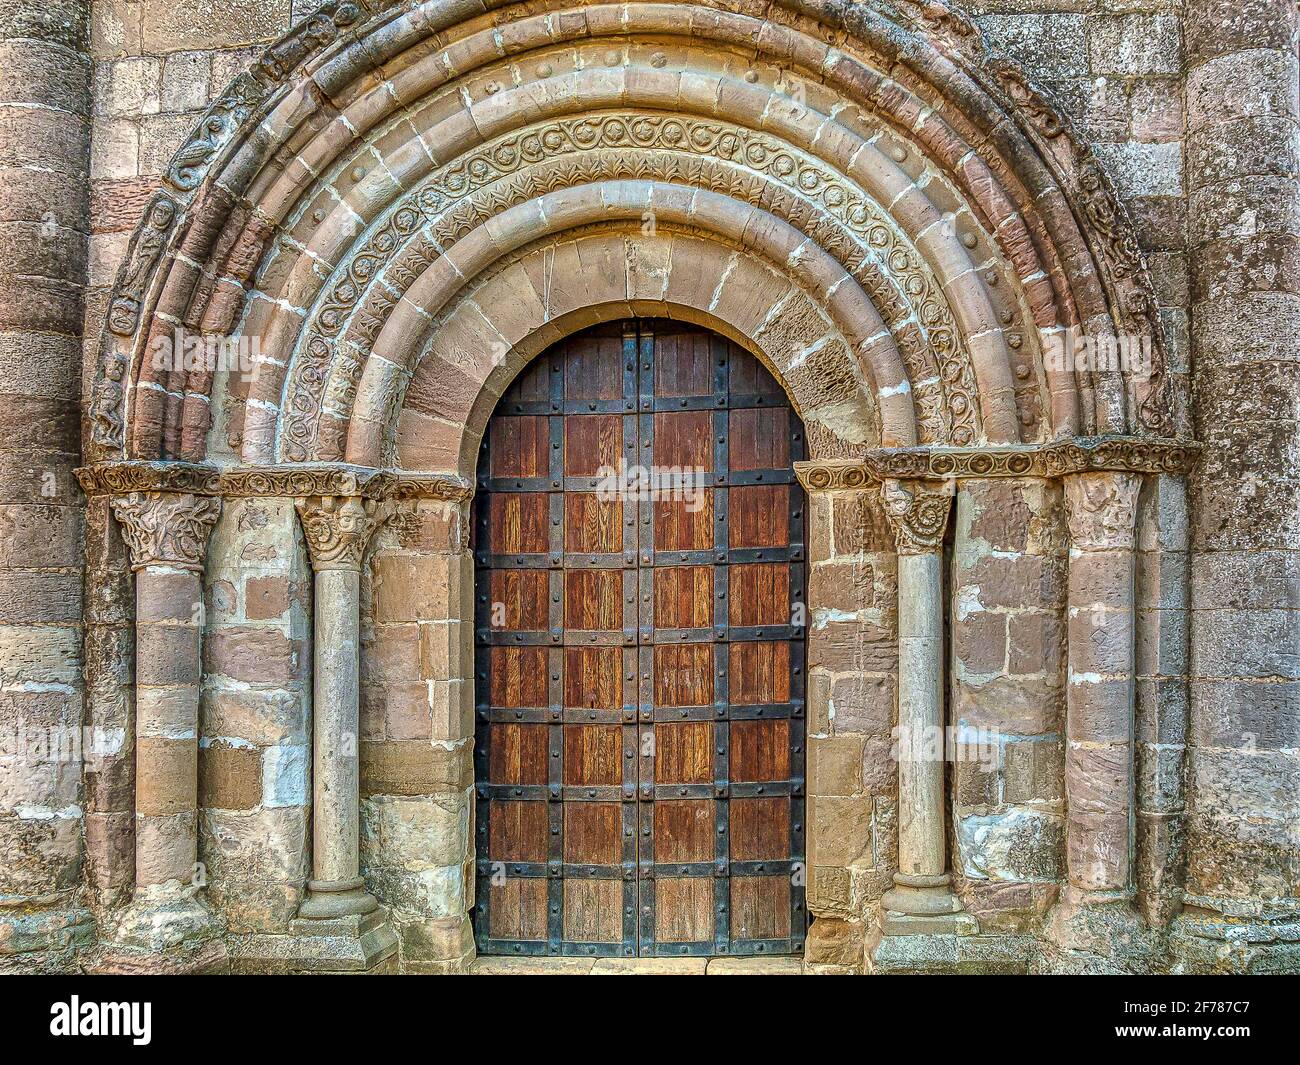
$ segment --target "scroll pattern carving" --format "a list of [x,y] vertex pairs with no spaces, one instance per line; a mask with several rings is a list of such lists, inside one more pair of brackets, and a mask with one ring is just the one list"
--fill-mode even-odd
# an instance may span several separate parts
[[[853,5],[809,8],[788,0],[769,7],[767,16],[812,38],[844,49],[846,59],[859,50],[861,40],[875,39],[865,28],[869,22],[898,22],[900,38],[909,40],[909,47],[924,48],[900,27],[917,27],[973,81],[1000,83],[1005,97],[1029,110],[1028,125],[1059,144],[1049,150],[1058,156],[1060,180],[1067,194],[1088,200],[1090,217],[1121,215],[1120,230],[1129,228],[1116,199],[1103,181],[1080,193],[1087,180],[1086,147],[1059,117],[1050,97],[1032,90],[1017,67],[1007,76],[997,74],[1001,61],[987,55],[977,30],[953,8],[936,0],[900,0],[865,19]],[[264,51],[251,72],[241,75],[217,100],[167,170],[165,182],[184,204],[208,181],[210,172],[237,134],[286,91],[305,66],[344,36],[383,26],[376,15],[406,4],[405,0],[331,0]],[[131,351],[106,331],[98,379],[104,381],[92,419],[92,439],[103,446],[122,447],[122,431],[114,412],[120,408]],[[1120,277],[1117,312],[1154,322],[1154,306],[1145,272],[1125,269],[1131,240],[1124,232],[1092,243],[1104,277]],[[1138,397],[1140,424],[1168,436],[1165,378],[1160,374]],[[848,63],[856,79],[871,80],[866,67],[851,59]],[[514,9],[495,17],[514,18]]]
[[355,496],[321,496],[296,499],[295,505],[300,517],[314,570],[341,569],[358,570],[371,536],[388,516],[389,504]]
[[953,491],[952,483],[938,483],[922,481],[910,481],[888,478],[882,482],[881,490],[885,513],[894,531],[899,554],[919,554],[938,551],[941,547],[946,529]]
[[[777,139],[722,122],[650,114],[584,117],[536,127],[504,137],[445,168],[395,207],[321,300],[304,335],[290,392],[284,454],[291,461],[304,461],[311,452],[317,418],[326,401],[341,408],[353,399],[363,362],[348,350],[372,344],[402,292],[446,249],[489,218],[514,205],[554,189],[614,178],[657,178],[709,189],[771,210],[812,237],[857,279],[888,323],[916,320],[937,366],[924,348],[900,344],[915,391],[925,438],[972,444],[978,435],[974,374],[945,298],[927,266],[878,206],[851,182]],[[543,161],[560,163],[541,172],[524,170]],[[333,378],[328,377],[336,350],[343,356]],[[381,272],[390,291],[372,285]],[[774,197],[772,182],[789,191]]]
[[362,496],[375,499],[465,501],[472,495],[472,486],[462,478],[448,475],[412,474],[394,470],[336,464],[219,468],[179,462],[134,462],[128,461],[81,468],[76,471],[81,488],[88,494],[171,493],[232,497]]
[[90,407],[91,441],[101,447],[115,449],[125,446],[122,413],[133,346],[152,279],[163,260],[169,238],[184,229],[184,209],[203,182],[213,162],[258,108],[314,54],[372,14],[392,5],[394,0],[329,0],[315,14],[303,20],[262,54],[252,71],[240,73],[206,111],[197,128],[171,158],[164,176],[164,187],[150,202],[115,285],[105,324],[102,355],[93,388]]
[[1195,460],[1197,448],[1187,442],[1128,437],[1099,437],[1060,441],[1043,445],[962,449],[931,448],[879,449],[858,459],[835,462],[796,462],[795,472],[807,489],[829,491],[859,488],[890,478],[938,480],[1005,477],[1059,478],[1070,474],[1107,471],[1158,474],[1176,474],[1188,471]]
[[[179,204],[163,191],[155,194],[145,210],[141,226],[133,238],[106,315],[105,330],[118,337],[131,338],[137,330],[150,281],[161,259],[179,213]],[[89,414],[93,441],[104,446],[121,446],[123,439],[122,409],[129,366],[126,352],[111,344],[107,356],[102,362],[93,388]]]

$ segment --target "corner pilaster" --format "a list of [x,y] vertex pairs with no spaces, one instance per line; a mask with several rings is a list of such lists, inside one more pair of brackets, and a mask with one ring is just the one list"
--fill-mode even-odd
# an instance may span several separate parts
[[1134,799],[1135,527],[1141,475],[1110,471],[1071,474],[1063,477],[1070,541],[1068,575],[1066,738],[1065,786],[1067,803],[1066,848],[1067,882],[1060,900],[1048,916],[1047,935],[1060,949],[1102,955],[1118,935],[1137,936],[1143,928],[1133,904]]
[[135,579],[136,621],[135,732],[135,878],[132,902],[114,918],[108,937],[113,947],[153,955],[168,955],[167,966],[173,968],[176,955],[183,957],[182,967],[205,968],[225,955],[215,937],[221,928],[202,895],[206,880],[197,852],[198,770],[198,729],[203,621],[202,572],[210,535],[222,506],[218,498],[182,492],[142,491],[114,497],[111,504],[128,548]]

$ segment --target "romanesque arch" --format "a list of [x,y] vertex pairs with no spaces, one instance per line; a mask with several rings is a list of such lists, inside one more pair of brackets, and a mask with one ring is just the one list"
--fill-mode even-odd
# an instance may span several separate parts
[[[195,668],[159,684],[138,673],[137,819],[228,861],[217,895],[246,964],[327,965],[313,921],[351,922],[349,965],[373,966],[400,948],[407,967],[459,966],[471,952],[464,916],[473,899],[473,842],[468,836],[472,687],[465,651],[473,573],[464,553],[465,511],[479,438],[496,401],[525,363],[552,342],[598,320],[677,316],[718,330],[756,354],[786,388],[810,432],[811,588],[809,719],[834,750],[841,729],[860,764],[884,765],[891,726],[941,727],[946,701],[989,716],[985,683],[1039,709],[997,733],[1059,746],[1066,724],[1087,742],[1055,765],[1066,791],[1036,797],[1032,873],[969,859],[976,831],[945,798],[942,765],[819,793],[814,753],[810,901],[827,943],[861,945],[863,920],[884,911],[886,938],[920,930],[969,933],[998,880],[1030,885],[1012,923],[1027,929],[1067,883],[1053,935],[1071,948],[1085,942],[1094,911],[1129,913],[1132,735],[1103,732],[1133,700],[1133,646],[1099,648],[1074,607],[1126,585],[1097,609],[1131,616],[1135,517],[1142,475],[1179,474],[1186,460],[1150,286],[1125,214],[1098,163],[1014,64],[986,60],[971,27],[939,5],[851,6],[802,0],[630,4],[380,3],[327,3],[230,86],[177,155],[139,225],[110,302],[91,412],[92,457],[82,483],[113,504],[127,534],[141,605],[176,568],[198,578],[217,499],[225,499],[221,556],[206,563],[208,599],[239,583],[253,529],[268,529],[257,574],[315,590],[271,618],[253,616],[243,592],[203,630],[186,629]],[[316,797],[284,804],[313,810],[315,845],[298,822],[284,862],[249,888],[225,814],[207,815],[184,783],[140,809],[153,762],[195,757],[169,747],[173,713],[248,687],[299,703],[299,747],[314,728]],[[943,677],[943,646],[1004,609],[1070,629],[1031,671],[1002,658]],[[124,940],[148,944],[157,905],[169,906],[178,939],[205,923],[196,903],[167,896],[176,868],[155,866],[148,832],[137,839],[137,916],[124,920]],[[153,357],[177,330],[258,341],[252,372],[240,375]],[[273,628],[304,658],[315,644],[315,681],[240,674],[238,642]],[[1071,367],[1055,356],[1071,336],[1147,339],[1151,373]],[[956,612],[946,634],[942,604],[983,562],[1009,570],[1007,603]],[[958,586],[948,587],[942,544],[956,493]],[[1020,524],[1000,537],[978,531],[983,508],[1007,506]],[[334,765],[335,742],[360,735],[360,769]],[[362,811],[335,806],[320,781],[346,793],[359,772]],[[184,558],[159,544],[176,519],[189,523]],[[408,825],[418,821],[438,842],[421,852]],[[1066,516],[1082,563],[1065,564]],[[1065,681],[1069,674],[1106,679],[1087,693]],[[376,916],[375,894],[393,911],[397,935]],[[1021,575],[1037,566],[1055,574],[1048,589]],[[214,734],[204,749],[215,765],[225,742]]]
[[[853,376],[877,408],[908,378],[914,427],[883,443],[904,446],[924,437],[960,445],[1159,427],[1161,403],[1118,381],[1044,369],[1039,335],[1069,328],[1160,337],[1134,240],[1099,168],[1013,66],[982,63],[969,29],[950,16],[926,16],[925,30],[864,7],[841,12],[816,5],[584,5],[528,10],[504,5],[473,13],[448,4],[396,5],[375,13],[346,2],[325,7],[231,86],[174,161],[165,186],[147,209],[108,320],[94,422],[103,457],[200,459],[211,454],[258,462],[331,457],[340,445],[317,442],[314,421],[349,421],[356,413],[352,392],[371,368],[360,350],[397,367],[412,354],[390,347],[416,304],[435,321],[446,300],[531,242],[610,216],[661,212],[795,261],[794,275],[825,304],[855,315]],[[155,369],[143,354],[178,323],[202,332],[257,334],[267,354],[246,394],[200,372]],[[546,322],[515,323],[511,346]],[[209,439],[214,410],[227,408],[227,422]]]

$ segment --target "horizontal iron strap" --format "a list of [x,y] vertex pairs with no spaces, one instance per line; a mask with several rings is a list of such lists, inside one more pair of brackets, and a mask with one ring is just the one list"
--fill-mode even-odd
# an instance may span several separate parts
[[714,549],[683,551],[668,550],[651,553],[643,552],[638,556],[631,552],[617,553],[601,553],[597,555],[542,552],[495,554],[480,549],[476,555],[476,571],[529,569],[592,570],[604,569],[617,570],[637,568],[639,558],[641,568],[651,565],[657,568],[791,562],[803,561],[804,551],[802,544],[789,547],[733,548],[723,551]]
[[[742,564],[760,562],[782,562],[801,561],[803,554],[802,544],[794,547],[732,548],[725,550],[714,549],[683,551],[665,550],[654,552],[652,561],[655,568],[669,568],[683,566],[699,566],[725,564]],[[643,551],[642,565],[647,565]]]
[[653,401],[652,409],[656,413],[660,413],[689,410],[689,411],[726,408],[730,407],[727,396],[723,394],[685,397],[657,396]]
[[545,553],[537,553],[502,555],[490,554],[484,550],[479,550],[476,555],[476,571],[480,572],[493,569],[561,569],[563,565],[557,560],[552,567],[552,556]]
[[728,870],[731,876],[792,876],[798,866],[801,870],[805,863],[801,857],[796,859],[728,861]]
[[[620,709],[579,707],[559,708],[555,707],[525,708],[493,707],[481,704],[475,708],[479,722],[494,723],[557,724],[613,724],[630,723],[640,716],[645,720],[650,720],[650,712],[639,715],[636,706],[628,705]],[[714,720],[712,707],[705,707],[700,714],[693,715],[696,720]]]
[[715,949],[713,939],[702,941],[694,941],[687,943],[667,942],[657,941],[647,944],[642,949],[642,955],[645,956],[649,947],[649,956],[656,957],[708,957],[713,955]]
[[654,862],[644,861],[639,864],[638,873],[643,878],[666,878],[689,877],[710,879],[727,875],[727,862],[698,862],[678,863],[658,861]]
[[732,626],[727,629],[729,642],[782,641],[792,641],[801,639],[804,633],[804,627],[791,625],[766,625],[762,626]]
[[775,956],[801,953],[804,937],[797,938],[771,939],[760,940],[756,939],[732,939],[730,946],[730,954],[745,956],[763,954]]
[[630,646],[636,643],[636,630],[605,630],[599,631],[570,629],[554,631],[537,630],[517,632],[513,631],[495,632],[489,629],[479,629],[476,638],[480,646],[556,646],[579,647],[606,646]]
[[550,952],[547,940],[520,940],[494,939],[481,935],[477,940],[478,952],[485,956],[507,956],[530,957],[546,956]]
[[653,798],[657,801],[670,801],[678,799],[706,799],[802,796],[805,782],[801,779],[755,782],[723,782],[682,784],[678,783],[659,783],[654,786]]
[[805,784],[801,778],[783,781],[742,782],[732,781],[728,784],[731,798],[749,798],[783,796],[802,796]]
[[[718,797],[725,797],[726,784],[720,786],[714,783],[657,783],[654,787],[653,798],[657,801],[666,801],[678,799],[710,799]],[[719,795],[720,790],[723,794]]]
[[535,477],[482,477],[478,479],[479,492],[502,493],[542,493],[559,490],[554,485],[552,478],[544,476]]
[[585,399],[566,400],[560,405],[561,409],[555,413],[570,414],[627,414],[636,412],[636,405],[634,401],[623,398]]
[[631,861],[610,865],[570,863],[558,861],[542,862],[513,862],[480,858],[476,862],[476,868],[482,876],[490,876],[496,873],[503,873],[508,877],[539,879],[554,876],[570,878],[622,881],[635,877],[637,869],[636,863]]
[[635,552],[586,554],[578,554],[548,551],[506,554],[489,554],[480,550],[476,557],[476,573],[494,570],[544,569],[574,571],[581,570],[622,570],[636,567]]
[[522,801],[545,801],[550,797],[547,785],[490,784],[486,783],[479,783],[476,787],[476,794],[482,799]]
[[780,704],[757,704],[751,705],[731,704],[727,715],[730,720],[766,720],[803,717],[805,710],[805,704],[802,699]]
[[[499,414],[531,416],[545,416],[550,414],[559,413],[561,404],[548,398],[547,400],[520,400],[500,403],[495,413]],[[484,450],[489,446],[486,439],[483,445]]]
[[711,474],[710,483],[714,486],[727,486],[731,487],[764,484],[795,484],[797,480],[792,468],[779,469],[731,470],[724,474],[718,473]]

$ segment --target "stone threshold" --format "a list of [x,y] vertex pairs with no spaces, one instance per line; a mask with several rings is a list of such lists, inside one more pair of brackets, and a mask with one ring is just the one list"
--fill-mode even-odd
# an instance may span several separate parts
[[552,958],[478,957],[469,971],[475,975],[794,975],[804,975],[803,959],[796,956],[781,957],[649,958]]

